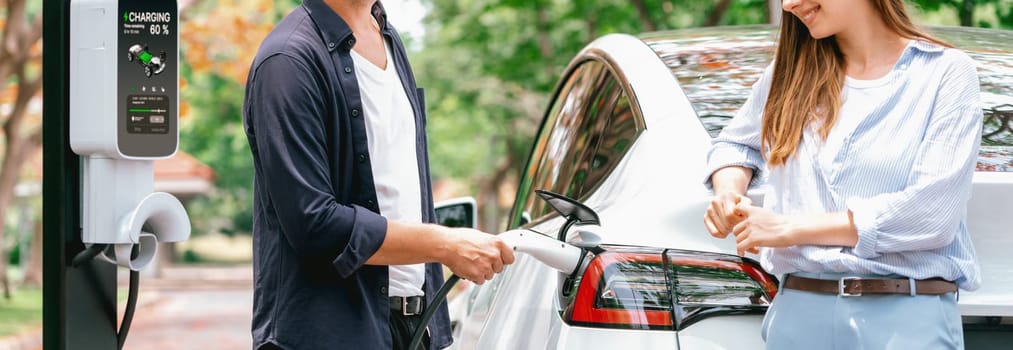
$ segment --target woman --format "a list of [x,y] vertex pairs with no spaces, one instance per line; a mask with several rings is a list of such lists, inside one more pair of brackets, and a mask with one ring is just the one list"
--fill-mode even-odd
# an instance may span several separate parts
[[[782,278],[782,290],[764,319],[763,334],[769,349],[930,349],[963,347],[961,321],[956,302],[956,289],[975,290],[979,285],[979,274],[966,226],[966,209],[979,142],[982,118],[975,64],[967,55],[914,28],[906,14],[902,0],[786,0],[774,62],[754,86],[752,95],[714,143],[708,157],[711,172],[707,182],[716,195],[705,216],[705,226],[718,239],[734,233],[739,253],[758,252],[764,268]],[[743,196],[749,184],[764,176],[771,188],[760,209]]]

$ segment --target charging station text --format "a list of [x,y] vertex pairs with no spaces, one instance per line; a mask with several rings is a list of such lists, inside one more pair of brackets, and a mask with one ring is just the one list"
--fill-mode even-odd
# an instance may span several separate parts
[[171,22],[171,12],[128,12],[126,18],[128,22]]

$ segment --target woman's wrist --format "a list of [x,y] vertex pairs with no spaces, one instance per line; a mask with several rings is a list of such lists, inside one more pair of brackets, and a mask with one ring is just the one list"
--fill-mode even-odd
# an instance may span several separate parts
[[786,221],[787,228],[783,234],[783,239],[786,246],[792,246],[806,244],[804,241],[807,234],[812,229],[807,226],[807,220],[802,216],[794,215],[792,216],[787,216]]

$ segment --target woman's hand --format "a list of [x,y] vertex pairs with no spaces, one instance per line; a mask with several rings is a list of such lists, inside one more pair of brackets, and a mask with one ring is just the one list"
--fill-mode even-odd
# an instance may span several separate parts
[[745,252],[758,253],[758,247],[784,247],[795,245],[794,238],[797,226],[792,217],[779,214],[767,209],[754,206],[748,203],[741,203],[734,208],[734,215],[744,218],[734,226],[732,231],[736,238],[737,246],[737,251],[740,256]]
[[735,210],[737,205],[751,206],[751,200],[747,197],[731,192],[724,192],[714,196],[705,214],[705,225],[712,236],[718,238],[725,238],[732,230],[734,226],[744,219],[744,216],[736,214]]

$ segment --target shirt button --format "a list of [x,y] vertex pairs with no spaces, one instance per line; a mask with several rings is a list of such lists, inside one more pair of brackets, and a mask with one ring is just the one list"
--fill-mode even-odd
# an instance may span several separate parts
[[366,158],[365,154],[361,153],[359,154],[358,155],[358,159],[360,163],[364,163],[366,159]]
[[351,115],[354,117],[356,117],[360,114],[359,113],[358,109],[354,109],[351,111]]
[[386,295],[388,292],[388,288],[386,286],[382,286],[380,289],[381,294],[382,294]]
[[333,49],[335,47],[335,43],[333,42],[328,42],[328,48]]
[[351,67],[345,67],[344,70],[347,73],[351,73],[352,71]]
[[355,39],[349,39],[347,42],[347,46],[350,48],[354,46],[355,44]]
[[371,199],[369,200],[367,200],[367,204],[371,206],[373,206],[375,203],[375,201]]

